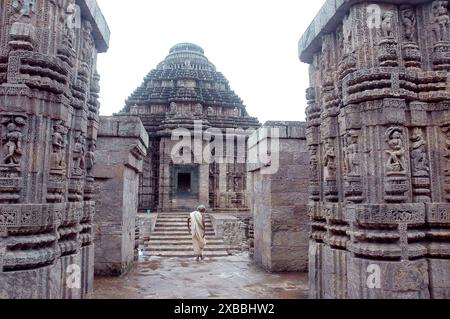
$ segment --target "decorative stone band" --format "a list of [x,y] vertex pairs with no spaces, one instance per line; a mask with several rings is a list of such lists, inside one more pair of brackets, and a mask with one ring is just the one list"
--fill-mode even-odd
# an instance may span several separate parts
[[343,99],[344,105],[355,103],[392,97],[393,98],[404,98],[410,100],[420,100],[428,102],[450,99],[450,94],[446,91],[447,76],[447,72],[443,71],[418,72],[397,68],[386,68],[380,67],[375,68],[360,70],[354,72],[346,76],[343,80]]
[[57,58],[38,53],[23,51],[10,52],[8,70],[8,83],[12,84],[16,84],[20,83],[25,84],[31,88],[36,88],[45,91],[49,91],[58,94],[62,94],[68,89],[69,77],[69,67]]
[[2,229],[4,238],[7,234],[24,233],[32,233],[60,226],[77,224],[84,219],[92,219],[95,213],[95,202],[78,202],[76,203],[46,204],[1,205],[0,210],[0,229]]
[[410,204],[385,204],[373,205],[369,204],[353,205],[347,205],[347,209],[345,211],[345,219],[349,222],[364,226],[377,225],[397,225],[401,224],[416,225],[423,225],[426,221],[426,208],[425,204],[419,203],[414,203]]

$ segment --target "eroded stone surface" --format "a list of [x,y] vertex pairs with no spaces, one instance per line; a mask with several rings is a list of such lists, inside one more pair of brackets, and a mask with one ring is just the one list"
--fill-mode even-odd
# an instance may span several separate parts
[[[95,0],[72,0],[50,1],[45,0],[13,1],[1,0],[0,5],[0,112],[0,298],[82,298],[92,290],[94,251],[93,220],[95,213],[94,182],[92,172],[95,162],[95,151],[99,121],[99,76],[96,71],[97,53],[106,51],[108,44],[107,32],[99,32],[100,28],[108,29],[104,20],[94,17],[101,15]],[[74,281],[70,275],[81,277],[81,282]]]
[[450,290],[448,275],[450,250],[450,171],[449,167],[450,97],[448,72],[450,68],[450,18],[448,1],[410,1],[404,4],[399,1],[376,1],[372,3],[357,1],[333,1],[329,0],[300,41],[300,59],[310,64],[310,87],[307,91],[307,141],[310,154],[310,182],[309,215],[311,219],[310,266],[310,292],[312,298],[446,298]]

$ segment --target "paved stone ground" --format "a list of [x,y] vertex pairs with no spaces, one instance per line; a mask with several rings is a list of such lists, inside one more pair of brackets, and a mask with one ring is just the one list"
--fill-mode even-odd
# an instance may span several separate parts
[[164,258],[158,257],[144,258],[127,274],[119,278],[108,278],[104,277],[96,278],[93,299],[228,299],[306,299],[308,294],[308,274],[270,274],[255,266],[246,253],[233,256],[217,258],[208,258],[204,261],[198,263],[194,260],[182,258]]

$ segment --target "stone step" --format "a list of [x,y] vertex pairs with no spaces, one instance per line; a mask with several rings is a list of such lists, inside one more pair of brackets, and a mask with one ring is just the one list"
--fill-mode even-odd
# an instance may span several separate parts
[[[192,239],[187,239],[189,240],[184,239],[168,240],[163,240],[159,239],[155,240],[151,239],[144,244],[154,246],[176,245],[192,245]],[[223,240],[219,239],[207,239],[208,246],[209,245],[214,245],[218,244],[221,245],[223,244]]]
[[[189,237],[189,233],[186,231],[171,231],[167,230],[165,231],[155,231],[150,235],[157,236],[172,236],[174,235],[179,236],[183,236],[188,235]],[[213,232],[206,232],[206,236],[215,236],[215,233]]]
[[[153,246],[145,248],[144,251],[187,251],[191,252],[193,250],[193,246],[191,245],[186,245],[182,246],[176,245],[168,245],[164,246]],[[229,246],[223,245],[208,245],[205,247],[205,251],[225,251],[232,250]]]
[[[178,226],[176,225],[185,226],[187,225],[187,223],[184,219],[183,221],[170,220],[157,220],[156,222],[157,226],[158,224],[165,225],[171,225]],[[207,221],[206,223],[205,221],[205,225],[211,225],[212,227],[212,223]]]
[[[151,257],[149,256],[165,257],[169,257],[188,258],[194,258],[196,257],[193,251],[192,252],[176,251],[145,251],[143,256]],[[226,257],[231,255],[227,252],[223,251],[208,251],[204,253],[204,257]]]
[[[160,236],[152,235],[149,237],[149,241],[156,240],[161,240],[163,241],[168,240],[172,240],[176,241],[181,240],[188,240],[192,241],[192,236],[188,235],[166,235]],[[222,240],[222,239],[215,236],[206,236],[206,240]]]
[[[156,225],[154,231],[174,230],[179,231],[186,231],[188,230],[187,226],[171,226],[173,227],[162,225]],[[206,231],[214,231],[214,228],[210,226],[206,226]]]

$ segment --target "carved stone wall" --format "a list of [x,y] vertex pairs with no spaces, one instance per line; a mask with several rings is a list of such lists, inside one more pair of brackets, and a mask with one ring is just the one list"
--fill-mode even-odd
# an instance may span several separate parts
[[93,155],[96,147],[99,107],[99,77],[96,71],[97,53],[107,51],[109,32],[95,1],[53,0],[0,0],[0,7],[0,298],[83,298],[93,289],[93,219],[95,212],[92,169],[94,164]]
[[[251,197],[251,208],[254,222],[253,231],[254,261],[269,271],[279,272],[284,271],[306,272],[308,267],[308,188],[309,156],[306,144],[305,123],[293,122],[267,122],[262,129],[279,129],[279,151],[271,145],[272,153],[278,151],[279,155],[278,164],[273,161],[268,165],[256,165],[252,162],[249,166],[249,186]],[[267,151],[263,144],[271,144],[275,142],[271,133],[267,130],[267,134],[253,134],[249,141],[249,154],[256,154],[261,158],[261,153]]]
[[327,1],[322,12],[300,40],[300,60],[310,64],[310,88],[307,93],[308,143],[311,158],[310,197],[309,209],[311,233],[310,252],[310,288],[312,298],[450,298],[450,293],[450,165],[450,98],[448,73],[450,68],[450,21],[448,1],[414,1],[414,5],[397,1],[374,1],[370,4],[361,1],[343,2]]
[[99,192],[97,203],[97,213],[94,220],[95,236],[95,275],[120,275],[126,272],[134,262],[136,220],[138,207],[138,198],[139,176],[143,170],[143,160],[147,154],[148,142],[148,136],[139,118],[135,117],[124,116],[102,117],[98,135],[97,164],[94,170],[95,182],[95,187]]

